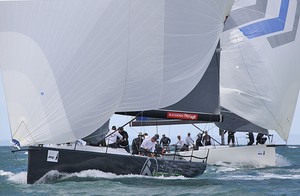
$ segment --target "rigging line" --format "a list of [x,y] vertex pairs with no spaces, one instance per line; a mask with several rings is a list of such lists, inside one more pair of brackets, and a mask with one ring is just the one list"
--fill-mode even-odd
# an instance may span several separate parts
[[[91,139],[92,139],[96,138],[97,140],[97,137],[102,135],[103,134],[99,132],[94,135],[92,135],[88,137],[84,137],[86,140]],[[98,131],[101,127],[107,123],[108,122],[105,123],[97,129],[92,133],[90,134],[92,134]]]
[[206,123],[204,129],[205,131],[206,127],[207,129],[208,123]]
[[[5,93],[5,89],[6,89],[4,84],[5,84],[4,80],[4,76],[3,72],[5,72],[0,68],[0,76],[1,80],[2,84],[1,82],[2,85],[1,85],[3,89],[4,95],[5,105],[5,109],[7,113],[9,126],[10,131],[10,135],[13,140],[13,137],[11,129],[12,125],[11,127],[11,121],[9,117],[10,115],[10,113],[8,109],[8,104],[6,100],[7,98],[7,94]],[[1,67],[2,64],[0,64],[0,67]]]
[[[26,171],[22,165],[18,157],[16,156],[14,151],[11,151],[13,154],[19,165],[23,172],[25,172],[26,172]],[[25,173],[24,174],[27,179],[27,172],[26,175]]]
[[217,127],[215,124],[214,126],[208,129],[208,131],[209,131]]
[[[133,121],[141,114],[142,114],[142,111],[140,112],[132,119],[128,122],[121,126],[122,128]],[[107,135],[102,139],[104,140],[108,137],[112,135],[113,134],[118,131],[118,129],[116,130],[108,135]],[[109,152],[108,151],[108,147],[109,147],[107,144],[106,148],[106,152],[105,153]]]
[[133,117],[135,118],[133,118],[129,121],[120,127],[124,128],[122,127],[124,127],[133,121],[141,114],[143,114],[143,111],[139,112],[136,116]]
[[[192,124],[192,125],[203,133],[205,132],[194,124]],[[212,139],[220,145],[222,144],[219,142],[211,136],[211,140]]]
[[[120,127],[124,128],[122,127],[124,127],[133,121],[142,113],[144,113],[142,111],[140,112],[133,118],[129,121]],[[115,130],[114,132],[110,133],[110,134],[105,136],[103,139],[105,139],[113,134],[119,130]]]
[[[284,150],[285,152],[287,145],[287,141],[286,144],[281,151],[280,154],[281,156],[283,153]],[[279,156],[278,155],[275,161],[275,163],[279,160]]]
[[[36,145],[37,143],[34,138],[31,134],[25,122],[22,120],[21,122],[14,133],[13,136],[18,132],[20,127],[21,127],[22,123],[25,127],[25,131],[26,129],[30,137]],[[13,140],[13,137],[12,138]]]
[[[244,66],[251,81],[251,82],[253,85],[255,89],[259,96],[262,96],[259,91],[257,87],[253,81],[253,80],[247,66],[246,65],[243,54],[242,54],[240,45],[237,36],[236,39],[239,50],[240,55]],[[283,131],[283,127],[281,125],[275,117],[275,116],[268,107],[264,100],[262,100],[262,101],[266,108],[269,112],[277,124],[278,124],[281,129],[281,131]],[[284,132],[282,132],[284,136],[285,136]]]

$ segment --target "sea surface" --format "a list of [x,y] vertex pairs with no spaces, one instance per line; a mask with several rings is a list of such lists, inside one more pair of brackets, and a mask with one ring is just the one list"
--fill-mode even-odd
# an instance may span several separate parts
[[[59,174],[62,178],[54,180],[42,182],[39,184],[30,185],[26,184],[26,180],[27,156],[26,152],[11,153],[12,147],[8,147],[0,146],[0,195],[100,195],[196,195],[259,195],[300,195],[300,146],[294,146],[276,147],[276,152],[279,156],[276,167],[260,168],[243,165],[225,164],[221,164],[218,166],[208,166],[204,174],[195,178],[173,177],[146,177],[134,175],[130,175],[120,176],[95,170],[89,170],[78,173],[68,174]],[[58,175],[54,171],[53,176]]]

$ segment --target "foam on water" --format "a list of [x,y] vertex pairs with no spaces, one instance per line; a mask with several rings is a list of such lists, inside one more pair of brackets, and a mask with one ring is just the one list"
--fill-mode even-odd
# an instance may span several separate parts
[[[263,164],[259,164],[255,162],[246,162],[248,163],[240,162],[233,162],[231,163],[219,161],[215,165],[218,169],[215,171],[220,173],[224,172],[228,172],[241,170],[248,169],[255,169],[270,168],[270,166],[267,166]],[[284,167],[291,166],[292,164],[287,158],[282,155],[276,154],[276,166],[274,167]]]
[[35,183],[39,184],[50,183],[54,182],[58,180],[63,180],[63,181],[71,179],[78,178],[85,179],[83,178],[96,180],[99,179],[112,179],[133,178],[145,178],[170,180],[175,179],[189,179],[182,176],[173,176],[169,177],[159,176],[151,176],[135,175],[131,174],[127,175],[117,175],[113,173],[107,172],[103,172],[99,170],[86,170],[79,172],[71,173],[67,173],[59,172],[55,170],[51,170],[53,171],[50,171],[46,174],[39,180]]
[[225,162],[219,162],[216,164],[215,165],[217,168],[216,172],[229,172],[241,170],[248,169],[255,169],[264,168],[267,166],[249,162],[248,163],[240,162],[239,163],[235,162],[231,163]]
[[23,172],[17,173],[16,174],[11,172],[7,172],[2,170],[0,170],[0,176],[4,176],[8,177],[8,181],[19,184],[26,184],[27,180],[27,172]]
[[266,173],[260,176],[263,180],[272,179],[294,179],[292,180],[300,179],[300,174],[295,175],[293,174],[276,174],[270,173]]
[[281,155],[277,154],[276,155],[277,159],[276,160],[276,166],[278,167],[282,167],[291,166],[292,164],[288,159]]
[[[220,173],[221,175],[218,175],[217,179],[224,180],[241,180],[246,181],[244,180],[254,181],[269,180],[273,179],[277,180],[284,179],[299,180],[300,178],[300,168],[293,165],[286,159],[283,157],[280,158],[281,162],[277,163],[279,166],[274,167],[262,168],[258,169],[254,168],[246,168],[238,170],[231,170],[227,168],[229,166],[223,167],[217,167],[215,173]],[[227,175],[222,175],[222,172],[223,173]]]
[[289,174],[279,174],[269,173],[265,172],[267,173],[262,173],[256,176],[250,175],[231,175],[224,177],[220,177],[217,179],[224,180],[230,180],[247,181],[258,181],[274,179],[291,179],[293,180],[300,179],[300,174],[295,175]]
[[10,174],[8,176],[8,181],[18,184],[26,184],[27,182],[27,172],[20,172],[15,174],[10,172],[9,172]]
[[103,172],[99,170],[85,170],[77,173],[65,174],[64,179],[73,177],[86,178],[103,178],[107,179],[126,178],[151,178],[168,179],[186,179],[185,177],[181,176],[168,177],[160,176],[147,176],[130,174],[126,175],[118,175],[113,173],[107,172]]
[[228,172],[235,171],[239,169],[240,168],[235,167],[234,164],[224,164],[222,165],[218,165],[218,167],[216,171],[217,173]]
[[0,176],[10,176],[14,174],[12,172],[8,172],[1,170],[0,171]]
[[293,149],[298,149],[300,147],[296,146],[287,146],[288,148]]

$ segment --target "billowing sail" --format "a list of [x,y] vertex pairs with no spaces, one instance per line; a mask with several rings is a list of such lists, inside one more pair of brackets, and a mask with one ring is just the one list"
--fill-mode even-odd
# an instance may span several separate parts
[[233,0],[220,1],[216,0],[209,1],[191,0],[186,1],[182,0],[148,1],[145,7],[145,1],[136,0],[131,8],[131,15],[135,17],[130,24],[130,43],[132,43],[129,47],[129,65],[127,70],[129,77],[126,82],[126,88],[123,95],[123,100],[117,111],[132,111],[131,105],[138,105],[137,110],[145,110],[144,104],[145,99],[154,103],[150,108],[153,109],[162,108],[158,106],[167,106],[180,100],[196,86],[204,74],[211,60],[213,54],[217,45],[220,34],[223,29],[223,23],[231,8]]
[[220,75],[220,46],[218,45],[208,67],[205,73],[198,84],[196,86],[188,95],[178,102],[163,109],[169,110],[173,110],[190,112],[194,112],[212,114],[219,114],[220,99],[219,94],[220,94],[219,89],[220,79],[219,81]]
[[235,1],[234,7],[226,23],[225,30],[222,35],[221,40],[222,53],[221,56],[221,106],[227,109],[237,115],[263,128],[271,130],[276,130],[283,140],[287,140],[288,138],[297,100],[300,84],[300,66],[298,65],[300,58],[298,53],[300,44],[299,16],[300,16],[300,0],[259,0],[255,1],[243,0]]
[[68,142],[88,135],[103,125],[115,111],[127,111],[142,110],[165,107],[174,103],[179,100],[192,90],[201,78],[210,61],[222,30],[225,16],[229,12],[232,1],[207,0],[203,1],[195,0],[184,1],[178,0],[105,0],[98,1],[85,0],[43,1],[0,1],[0,64],[11,129],[13,138],[19,141],[23,145]]
[[144,111],[118,112],[117,114],[137,116],[139,117],[129,125],[133,126],[148,126],[159,125],[182,124],[190,123],[211,122],[219,122],[223,120],[220,114],[220,100],[219,91],[220,77],[219,73],[220,67],[220,49],[218,45],[208,67],[205,72],[203,76],[199,82],[192,91],[179,101],[167,107],[156,110]]
[[215,122],[216,126],[223,130],[241,132],[245,132],[260,133],[269,134],[269,132],[268,130],[258,126],[239,116],[221,107],[221,112],[223,120],[222,122]]
[[101,141],[102,140],[104,139],[109,130],[109,123],[110,122],[109,120],[105,123],[99,128],[94,132],[87,136],[81,139],[84,141],[88,143],[88,145],[97,146],[99,146]]

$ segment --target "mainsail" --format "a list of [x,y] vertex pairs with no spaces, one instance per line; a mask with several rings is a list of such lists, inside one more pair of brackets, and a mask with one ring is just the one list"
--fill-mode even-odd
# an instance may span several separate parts
[[239,0],[234,3],[233,9],[226,23],[226,26],[221,38],[222,55],[221,56],[221,106],[250,122],[263,128],[276,131],[284,141],[288,139],[299,91],[300,83],[300,79],[298,75],[300,72],[299,62],[300,58],[298,52],[300,44],[299,32],[300,0],[277,0],[271,1],[265,0],[259,1]]
[[98,1],[84,0],[44,1],[0,1],[0,64],[12,136],[23,145],[66,142],[85,137],[99,128],[110,118],[115,111],[132,111],[166,107],[180,100],[194,88],[203,75],[213,54],[223,28],[224,17],[229,13],[233,0],[222,1],[216,0],[207,0],[203,1],[195,0],[186,1],[180,0],[104,0]]
[[144,126],[161,125],[184,124],[189,123],[212,122],[219,122],[223,119],[220,114],[220,97],[219,86],[220,82],[219,78],[220,62],[220,50],[219,43],[210,62],[210,63],[203,76],[193,90],[189,93],[182,99],[175,103],[167,107],[155,110],[145,111],[117,112],[117,114],[130,115],[139,117],[131,123],[131,126]]

